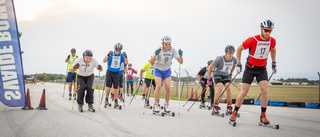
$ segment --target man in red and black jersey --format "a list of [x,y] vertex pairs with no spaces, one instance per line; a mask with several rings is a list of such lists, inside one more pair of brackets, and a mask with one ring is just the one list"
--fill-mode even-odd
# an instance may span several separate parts
[[240,61],[241,57],[242,50],[249,49],[249,55],[246,62],[245,69],[242,80],[242,86],[241,91],[236,100],[235,109],[230,119],[231,122],[235,122],[239,109],[242,104],[244,98],[248,92],[251,84],[255,76],[255,78],[259,85],[262,94],[261,101],[261,111],[260,122],[266,124],[270,123],[266,117],[266,111],[268,100],[268,76],[266,68],[267,60],[269,53],[270,53],[272,61],[272,68],[274,75],[277,71],[276,66],[276,50],[275,46],[277,41],[272,37],[270,35],[274,27],[274,23],[269,20],[264,20],[266,21],[261,22],[261,34],[250,37],[243,42],[237,49],[236,56],[237,54],[237,72],[239,75],[242,70],[242,66]]

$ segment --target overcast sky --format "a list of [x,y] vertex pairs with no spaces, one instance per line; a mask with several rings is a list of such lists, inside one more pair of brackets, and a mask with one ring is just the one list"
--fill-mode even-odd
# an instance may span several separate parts
[[[157,48],[161,46],[161,38],[166,35],[172,38],[172,47],[177,49],[181,48],[184,52],[184,63],[181,68],[190,68],[190,75],[195,76],[201,67],[205,66],[208,60],[213,59],[217,56],[224,55],[224,49],[226,45],[233,45],[237,48],[244,40],[251,36],[260,34],[259,24],[262,20],[269,19],[275,23],[275,28],[271,35],[276,39],[278,73],[274,76],[277,78],[304,77],[319,79],[317,74],[320,70],[320,47],[318,43],[320,28],[320,0],[270,0],[266,1],[256,0],[14,0],[19,30],[23,34],[20,40],[23,52],[24,74],[47,73],[54,73],[65,74],[67,65],[64,61],[72,48],[76,48],[79,56],[87,49],[92,50],[95,58],[106,68],[106,64],[102,63],[103,58],[107,55],[108,51],[112,50],[117,42],[122,43],[128,55],[129,62],[133,64],[133,68],[140,70]],[[243,65],[248,54],[247,50],[242,53],[241,61]],[[173,71],[178,70],[178,63],[175,59],[172,66]],[[271,59],[269,55],[268,67],[269,75],[271,74]]]

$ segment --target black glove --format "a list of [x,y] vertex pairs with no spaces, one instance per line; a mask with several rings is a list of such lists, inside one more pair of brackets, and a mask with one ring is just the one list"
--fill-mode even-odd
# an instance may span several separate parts
[[141,79],[140,78],[139,84],[142,85],[143,84],[143,80]]
[[97,68],[100,70],[102,69],[102,66],[99,64]]
[[67,59],[69,60],[70,59],[70,55],[68,55]]
[[205,81],[202,81],[201,79],[200,83],[201,85],[205,84]]
[[127,56],[126,52],[123,52],[123,55],[126,59],[127,57]]
[[74,67],[74,69],[78,69],[79,67],[79,63],[77,63]]
[[274,74],[278,73],[277,72],[276,62],[272,62],[272,69]]
[[106,56],[110,57],[112,55],[113,51],[109,51],[108,55]]

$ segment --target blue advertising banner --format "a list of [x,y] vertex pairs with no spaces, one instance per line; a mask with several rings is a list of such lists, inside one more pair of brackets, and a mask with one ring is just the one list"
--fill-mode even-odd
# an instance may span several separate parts
[[13,107],[27,106],[26,101],[25,87],[24,80],[24,76],[22,62],[20,45],[16,19],[14,6],[13,4],[13,0],[0,0],[0,76],[1,74],[0,83],[0,101],[4,104],[8,106]]

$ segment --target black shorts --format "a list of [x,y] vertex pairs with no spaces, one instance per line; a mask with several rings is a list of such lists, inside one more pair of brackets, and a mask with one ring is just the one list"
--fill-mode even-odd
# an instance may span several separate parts
[[251,84],[255,76],[256,78],[257,83],[258,83],[263,80],[267,80],[268,82],[268,76],[266,68],[261,67],[257,67],[251,68],[246,65],[242,80],[242,83],[246,83],[251,85]]
[[123,88],[123,75],[120,75],[119,80],[119,88]]
[[214,74],[214,79],[216,84],[221,83],[224,85],[227,83],[230,83],[230,75],[223,76],[218,74]]
[[[149,79],[145,78],[145,82],[148,89],[150,87],[151,79]],[[152,83],[152,84],[155,88],[156,87],[155,80],[153,78]]]
[[113,84],[113,86],[114,89],[118,89],[119,84],[119,80],[120,74],[119,72],[112,72],[108,70],[106,76],[106,81],[107,79],[106,83],[106,87],[107,87],[111,88]]

